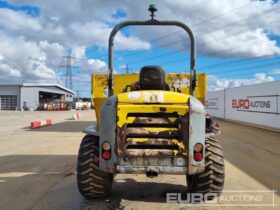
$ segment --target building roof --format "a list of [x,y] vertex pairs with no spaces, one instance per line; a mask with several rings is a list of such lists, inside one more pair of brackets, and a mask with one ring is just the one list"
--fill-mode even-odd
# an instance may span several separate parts
[[70,93],[75,94],[75,92],[59,84],[51,83],[10,83],[4,84],[6,83],[2,84],[4,83],[0,84],[1,85],[16,86],[31,87],[56,87]]
[[27,87],[45,87],[54,86],[66,91],[71,93],[74,94],[75,94],[75,92],[61,85],[57,84],[40,83],[39,83],[22,83],[22,86]]

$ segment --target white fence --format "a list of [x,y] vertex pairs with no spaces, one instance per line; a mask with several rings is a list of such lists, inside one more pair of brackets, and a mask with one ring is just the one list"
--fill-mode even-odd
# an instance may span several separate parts
[[231,120],[240,121],[273,128],[280,129],[280,81],[274,81],[270,82],[246,86],[222,90],[218,91],[214,91],[208,92],[206,99],[206,109],[209,114],[215,117]]

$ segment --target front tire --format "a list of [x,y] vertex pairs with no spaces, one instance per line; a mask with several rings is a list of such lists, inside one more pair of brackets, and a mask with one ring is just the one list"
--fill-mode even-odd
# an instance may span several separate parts
[[224,185],[225,172],[224,171],[224,157],[222,148],[217,139],[213,138],[214,137],[210,137],[205,139],[205,168],[204,172],[200,173],[201,174],[189,175],[187,176],[187,180],[188,188],[190,193],[215,193],[218,195],[220,195],[223,189]]
[[78,155],[77,166],[77,181],[79,192],[85,197],[89,199],[106,196],[110,193],[112,185],[113,179],[113,174],[107,173],[99,169],[99,137],[91,135],[86,135],[82,140],[79,151]]

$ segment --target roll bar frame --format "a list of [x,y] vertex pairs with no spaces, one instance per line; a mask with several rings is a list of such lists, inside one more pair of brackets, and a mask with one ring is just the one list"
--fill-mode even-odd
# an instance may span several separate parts
[[114,43],[114,39],[118,31],[119,31],[123,28],[129,26],[177,26],[185,30],[189,36],[190,40],[190,77],[189,94],[193,96],[195,95],[196,79],[196,68],[195,70],[196,58],[195,39],[193,34],[191,30],[188,26],[181,22],[177,21],[159,21],[152,18],[151,20],[145,21],[125,21],[118,24],[114,27],[110,34],[108,46],[108,66],[109,70],[108,85],[108,95],[111,96],[113,95],[113,88],[112,90],[113,82],[113,69],[114,63],[113,59]]

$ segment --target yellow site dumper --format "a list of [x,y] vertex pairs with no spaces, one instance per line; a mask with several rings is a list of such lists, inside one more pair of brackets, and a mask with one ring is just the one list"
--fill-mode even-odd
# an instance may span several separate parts
[[[92,94],[97,120],[96,124],[85,129],[86,136],[82,140],[79,151],[77,166],[77,180],[80,193],[87,198],[91,198],[108,195],[111,189],[114,176],[119,173],[126,173],[145,174],[149,177],[153,177],[159,174],[178,174],[186,176],[188,189],[191,193],[212,194],[206,198],[213,197],[213,192],[218,196],[223,189],[224,181],[224,161],[222,148],[215,137],[218,133],[211,119],[206,114],[204,104],[206,93],[206,74],[196,74],[195,67],[195,42],[193,34],[189,27],[179,21],[159,21],[154,19],[155,6],[151,5],[149,9],[152,19],[147,21],[125,21],[115,26],[110,35],[109,46],[108,74],[92,74]],[[185,30],[190,39],[190,74],[183,73],[177,74],[167,73],[159,66],[151,65],[142,67],[139,74],[121,74],[113,75],[113,44],[116,33],[122,28],[131,25],[147,25],[151,26],[166,25],[177,26]]]

